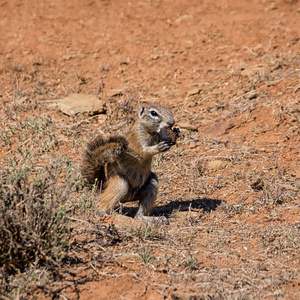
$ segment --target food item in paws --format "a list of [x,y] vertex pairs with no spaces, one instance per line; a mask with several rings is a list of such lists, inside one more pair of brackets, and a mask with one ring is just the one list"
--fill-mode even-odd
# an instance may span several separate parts
[[176,143],[176,140],[179,136],[180,132],[178,128],[174,128],[166,127],[168,128],[164,128],[160,131],[159,136],[160,141],[164,141],[169,143],[174,144]]

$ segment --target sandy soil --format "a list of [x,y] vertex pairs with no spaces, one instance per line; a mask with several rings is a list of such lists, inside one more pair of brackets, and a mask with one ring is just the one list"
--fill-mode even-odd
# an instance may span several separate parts
[[[66,153],[78,163],[83,143],[101,130],[105,132],[121,131],[123,126],[132,122],[139,101],[148,99],[165,103],[171,107],[182,135],[176,146],[162,158],[157,158],[154,164],[161,186],[156,214],[167,213],[171,224],[160,230],[158,240],[138,239],[139,234],[103,249],[101,265],[92,258],[79,270],[91,277],[86,283],[76,284],[76,292],[71,288],[63,290],[58,296],[67,299],[170,299],[174,292],[196,293],[207,298],[296,299],[299,295],[299,248],[300,126],[300,2],[296,0],[251,1],[239,0],[198,1],[158,0],[149,1],[91,0],[42,1],[0,0],[0,99],[3,109],[13,101],[30,101],[41,107],[41,114],[51,116],[56,125],[56,133],[60,140],[60,148],[47,156]],[[107,114],[84,121],[84,117],[71,118],[61,113],[55,105],[56,101],[72,92],[94,94],[107,102]],[[140,252],[150,248],[155,258],[145,265]],[[7,158],[16,146],[2,147],[0,154]],[[77,122],[82,132],[60,129]],[[23,117],[29,113],[24,110]]]

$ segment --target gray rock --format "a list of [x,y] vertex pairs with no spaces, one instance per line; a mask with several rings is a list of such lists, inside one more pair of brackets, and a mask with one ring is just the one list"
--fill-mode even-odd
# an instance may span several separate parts
[[225,161],[219,160],[215,160],[208,162],[207,167],[211,169],[218,170],[220,170],[226,167],[227,163]]
[[194,125],[187,121],[179,121],[177,124],[178,127],[182,129],[185,129],[191,131],[197,131],[198,129],[199,128],[195,125]]
[[191,90],[187,92],[187,95],[188,97],[199,94],[202,92],[202,89],[197,87],[195,88],[194,88]]
[[59,100],[57,104],[60,110],[67,115],[72,116],[79,114],[84,114],[93,115],[101,113],[105,113],[105,103],[96,96],[95,95],[75,93],[71,94],[65,98]]

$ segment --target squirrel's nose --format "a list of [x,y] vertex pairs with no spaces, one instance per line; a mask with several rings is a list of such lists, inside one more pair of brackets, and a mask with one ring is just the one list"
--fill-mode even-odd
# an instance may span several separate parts
[[166,128],[168,128],[172,127],[175,123],[175,121],[173,117],[171,119],[170,117],[167,121],[161,122],[161,123],[159,127],[159,130]]

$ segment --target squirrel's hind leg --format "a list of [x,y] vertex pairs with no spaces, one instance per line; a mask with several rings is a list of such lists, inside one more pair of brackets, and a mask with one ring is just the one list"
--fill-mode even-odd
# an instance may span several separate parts
[[105,189],[100,195],[100,202],[98,206],[99,211],[105,211],[103,212],[111,213],[118,203],[124,201],[128,195],[129,189],[129,184],[126,179],[120,176],[116,175],[117,176],[112,177],[108,180],[107,185]]

